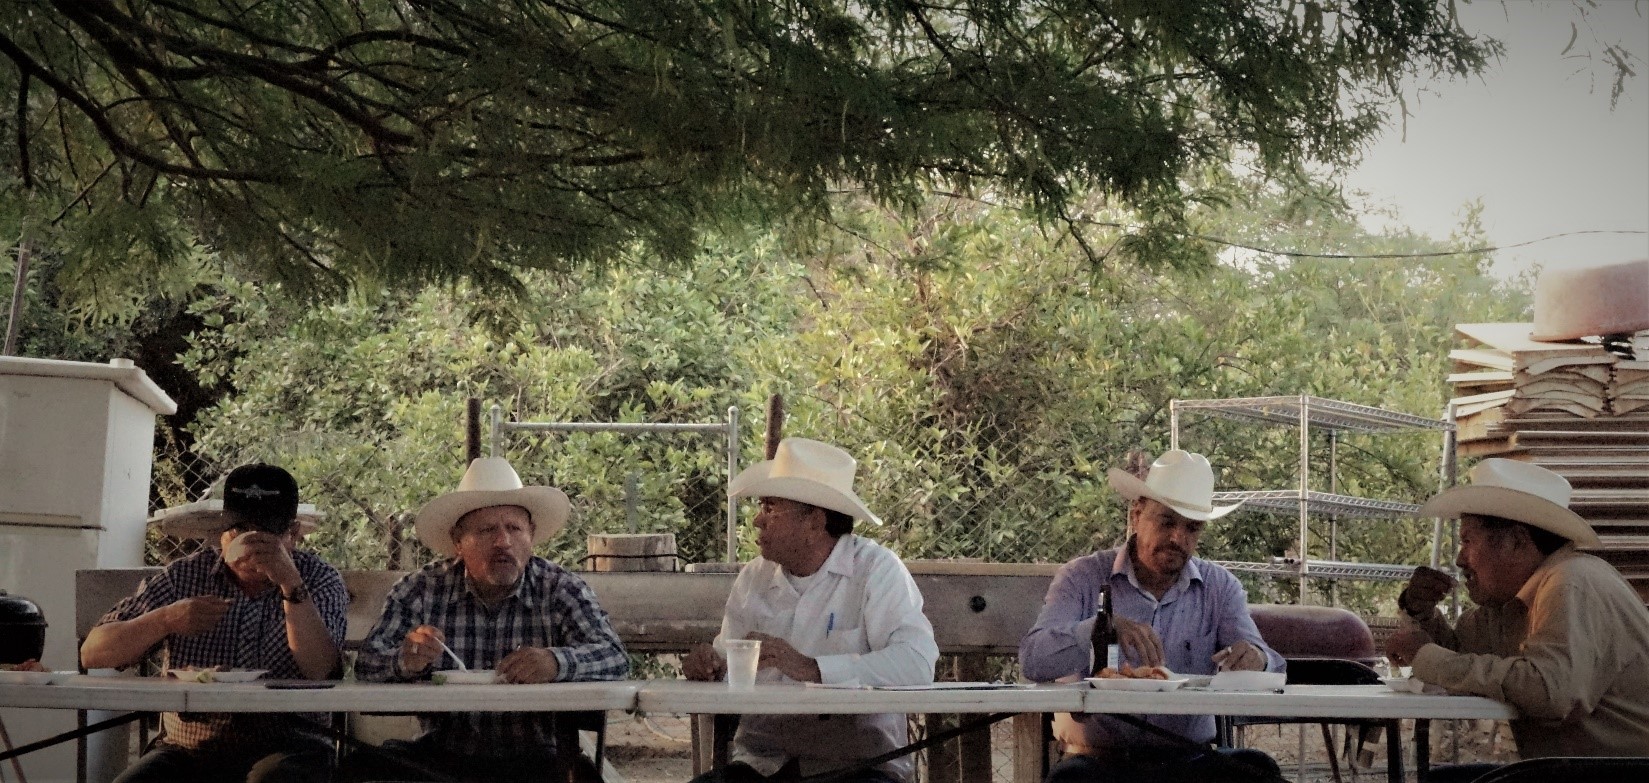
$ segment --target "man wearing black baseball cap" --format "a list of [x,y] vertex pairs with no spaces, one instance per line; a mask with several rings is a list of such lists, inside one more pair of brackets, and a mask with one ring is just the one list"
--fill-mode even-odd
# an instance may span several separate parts
[[[137,591],[110,610],[88,634],[80,653],[86,668],[129,667],[158,647],[165,669],[222,668],[265,670],[274,679],[325,679],[338,674],[348,596],[339,573],[312,553],[295,549],[301,535],[297,519],[298,484],[286,470],[265,463],[239,466],[225,478],[220,548],[208,548],[174,562],[139,585]],[[325,738],[301,732],[277,716],[253,714],[166,713],[162,720],[162,735],[151,750],[117,779],[117,783],[206,780],[295,781],[325,780],[331,773],[332,746]]]

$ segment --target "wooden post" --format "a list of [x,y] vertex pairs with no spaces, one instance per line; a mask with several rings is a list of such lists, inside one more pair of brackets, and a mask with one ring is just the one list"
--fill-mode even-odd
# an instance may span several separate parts
[[467,399],[466,416],[466,451],[465,466],[481,457],[481,437],[480,432],[481,406],[479,398],[471,397]]
[[[993,775],[992,740],[992,727],[988,726],[959,737],[958,753],[960,768],[960,780],[964,783],[991,783]],[[957,655],[955,661],[955,679],[962,682],[983,681],[991,679],[987,670],[986,655],[977,653]],[[972,716],[958,716],[959,722]]]
[[676,571],[676,541],[673,533],[620,534],[613,533],[589,534],[587,541],[588,563],[585,570],[605,572]]
[[1013,783],[1041,783],[1047,776],[1052,743],[1050,715],[1041,713],[1018,714],[1012,719],[1014,743],[1013,752]]

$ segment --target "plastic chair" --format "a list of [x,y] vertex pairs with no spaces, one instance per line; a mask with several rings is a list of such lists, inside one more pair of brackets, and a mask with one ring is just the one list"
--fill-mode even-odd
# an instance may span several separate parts
[[1569,781],[1591,783],[1638,783],[1649,777],[1649,758],[1633,757],[1548,757],[1519,761],[1489,772],[1475,779],[1474,783],[1544,783],[1548,781]]
[[[1361,618],[1348,610],[1333,607],[1257,604],[1249,609],[1263,640],[1287,660],[1287,683],[1295,684],[1334,685],[1377,685],[1382,683],[1379,673],[1370,666],[1378,659],[1371,631]],[[1386,735],[1388,781],[1399,783],[1404,780],[1399,721],[1357,719],[1335,720],[1235,716],[1216,719],[1220,745],[1235,747],[1235,729],[1246,725],[1292,723],[1318,723],[1321,727],[1333,777],[1337,782],[1342,780],[1330,726],[1341,725],[1359,729],[1359,748],[1373,730],[1384,730]]]

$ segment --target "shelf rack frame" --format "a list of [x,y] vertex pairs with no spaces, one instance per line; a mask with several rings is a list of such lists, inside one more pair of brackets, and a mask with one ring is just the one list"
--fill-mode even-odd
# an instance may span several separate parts
[[[1231,570],[1280,576],[1296,575],[1303,601],[1310,577],[1403,580],[1412,573],[1413,566],[1350,563],[1337,560],[1337,529],[1339,516],[1394,517],[1408,516],[1420,508],[1416,504],[1353,497],[1337,493],[1338,441],[1342,432],[1381,434],[1430,430],[1442,433],[1444,442],[1440,486],[1453,486],[1455,475],[1455,427],[1451,410],[1440,420],[1308,395],[1237,398],[1170,400],[1170,448],[1179,449],[1180,413],[1193,411],[1225,418],[1297,427],[1299,448],[1298,484],[1295,489],[1214,493],[1217,505],[1241,501],[1261,509],[1298,513],[1298,558],[1276,558],[1264,563],[1217,562]],[[1329,442],[1330,492],[1313,491],[1310,486],[1310,446],[1313,427],[1326,431]],[[1329,559],[1318,560],[1308,557],[1311,513],[1326,514],[1331,522]],[[1430,565],[1437,567],[1441,558],[1441,522],[1434,522]]]

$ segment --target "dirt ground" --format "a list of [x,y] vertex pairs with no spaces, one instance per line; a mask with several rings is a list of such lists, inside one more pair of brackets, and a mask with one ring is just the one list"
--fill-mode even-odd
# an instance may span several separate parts
[[[634,716],[614,713],[609,723],[605,755],[616,772],[628,783],[684,783],[692,777],[688,722],[680,716]],[[1254,725],[1244,729],[1244,744],[1267,752],[1277,759],[1288,779],[1302,783],[1330,783],[1334,780],[1328,764],[1320,727],[1316,724]],[[1491,721],[1434,722],[1432,730],[1432,763],[1447,763],[1452,760],[1509,762],[1515,760],[1515,747],[1505,724]],[[1341,776],[1342,781],[1385,781],[1385,749],[1380,740],[1364,744],[1361,763],[1348,767],[1342,755]],[[994,783],[1011,783],[1011,741],[1006,724],[999,724],[992,737],[996,760]],[[1409,781],[1415,780],[1412,722],[1404,721],[1402,734],[1404,763]],[[1344,729],[1334,728],[1336,745],[1343,743]],[[1302,730],[1306,764],[1300,766]],[[929,780],[923,774],[918,783]]]

